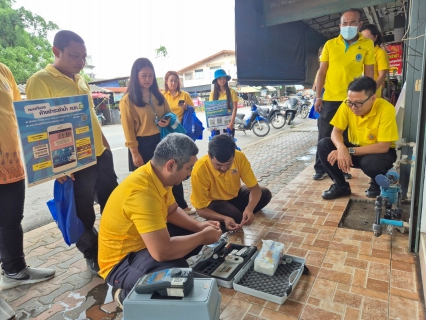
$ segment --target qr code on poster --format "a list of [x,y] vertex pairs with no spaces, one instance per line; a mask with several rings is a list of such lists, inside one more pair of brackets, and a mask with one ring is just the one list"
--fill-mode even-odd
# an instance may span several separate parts
[[214,118],[210,118],[209,121],[209,126],[211,127],[216,125],[216,122]]
[[216,121],[217,125],[222,125],[223,123],[223,118],[216,118]]
[[47,143],[42,145],[38,145],[33,147],[33,151],[34,157],[35,159],[43,157],[49,155],[49,151]]

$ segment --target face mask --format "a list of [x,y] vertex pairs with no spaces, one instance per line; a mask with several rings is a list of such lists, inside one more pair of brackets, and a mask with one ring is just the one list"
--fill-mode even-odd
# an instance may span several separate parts
[[190,175],[189,175],[182,181],[185,181],[189,179],[190,177]]
[[340,32],[342,36],[345,40],[350,40],[356,37],[356,36],[358,32],[358,26],[344,26],[346,27],[341,27]]

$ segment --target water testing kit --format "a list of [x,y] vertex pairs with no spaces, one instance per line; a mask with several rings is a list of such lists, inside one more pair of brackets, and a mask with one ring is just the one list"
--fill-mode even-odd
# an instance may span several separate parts
[[196,277],[211,277],[216,279],[219,285],[229,288],[279,304],[283,304],[286,300],[298,282],[305,269],[305,259],[288,255],[283,256],[278,267],[273,276],[267,275],[254,271],[254,261],[258,253],[257,247],[253,246],[246,246],[224,242],[220,242],[211,254],[203,260],[197,263],[193,268]]
[[254,271],[254,261],[257,255],[253,255],[250,260],[234,278],[233,285],[234,290],[244,293],[266,300],[279,304],[283,304],[286,300],[298,282],[305,269],[305,259],[288,255],[284,255],[273,276],[267,275]]
[[238,273],[250,260],[257,251],[257,246],[247,246],[221,241],[204,259],[193,266],[193,269],[196,277],[212,277],[216,279],[218,284],[227,288],[231,288],[235,277]]
[[[137,286],[144,291],[144,285],[138,282],[128,295],[123,302],[123,320],[137,320],[141,319],[148,320],[168,319],[179,320],[219,320],[221,298],[216,279],[212,278],[202,278],[204,279],[193,278],[192,289],[183,296],[178,297],[174,296],[160,295],[157,291],[149,293],[136,293]],[[183,289],[183,284],[179,286]]]

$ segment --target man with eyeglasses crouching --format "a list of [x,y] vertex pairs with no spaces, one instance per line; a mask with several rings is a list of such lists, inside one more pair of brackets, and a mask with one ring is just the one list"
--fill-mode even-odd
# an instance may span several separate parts
[[[379,174],[385,174],[393,165],[397,157],[394,142],[398,140],[398,134],[395,110],[392,104],[381,98],[376,98],[376,83],[372,78],[364,76],[354,80],[349,84],[347,98],[340,106],[330,123],[334,127],[330,138],[324,138],[318,142],[318,153],[322,164],[329,177],[334,181],[329,190],[323,192],[322,198],[328,200],[350,195],[351,191],[349,183],[345,181],[344,173],[349,173],[351,167],[360,168],[365,174],[371,178],[370,186],[366,192],[367,197],[374,198],[380,194],[380,187],[375,181],[375,177]],[[348,128],[348,142],[343,141],[343,131]]]

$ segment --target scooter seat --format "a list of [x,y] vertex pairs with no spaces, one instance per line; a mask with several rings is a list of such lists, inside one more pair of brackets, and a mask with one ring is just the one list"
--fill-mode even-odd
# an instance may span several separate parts
[[245,115],[246,114],[238,113],[237,112],[236,117],[240,119],[244,119]]
[[259,107],[257,108],[263,112],[263,113],[268,114],[270,110],[268,109],[270,108]]

